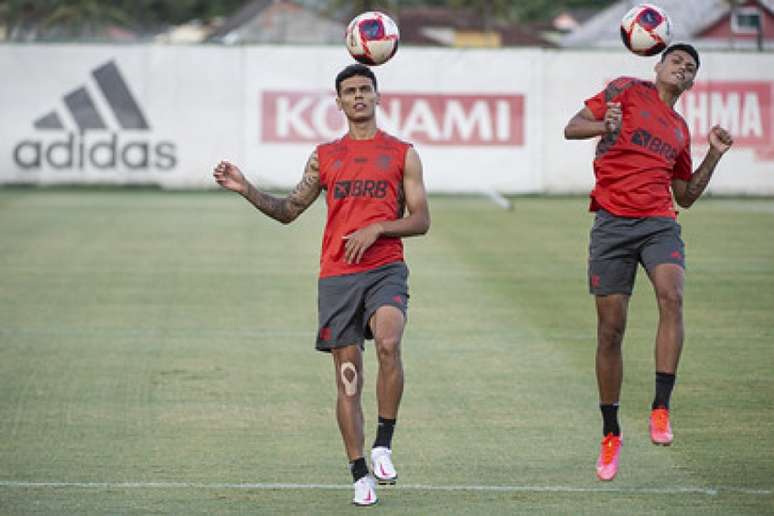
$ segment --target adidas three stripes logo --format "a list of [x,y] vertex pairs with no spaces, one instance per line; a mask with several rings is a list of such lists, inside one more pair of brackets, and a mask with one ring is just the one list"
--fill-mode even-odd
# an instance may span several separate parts
[[[115,63],[111,61],[92,71],[92,75],[122,129],[150,130],[149,125],[140,107],[130,91],[127,84]],[[106,130],[108,127],[85,86],[82,86],[64,96],[64,103],[81,131],[92,130]],[[56,111],[52,111],[38,119],[33,124],[36,129],[44,129],[61,130],[65,128],[60,117]]]

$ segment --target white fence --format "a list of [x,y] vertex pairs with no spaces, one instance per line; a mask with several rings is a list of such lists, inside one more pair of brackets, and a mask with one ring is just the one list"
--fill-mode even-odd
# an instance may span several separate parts
[[[155,184],[175,188],[212,187],[210,171],[216,160],[226,157],[241,165],[247,174],[264,187],[290,187],[299,180],[305,160],[316,144],[342,135],[345,124],[333,101],[335,73],[351,62],[343,47],[284,47],[46,46],[0,46],[0,104],[0,183],[70,183]],[[607,81],[623,74],[652,80],[655,58],[640,58],[626,52],[522,50],[459,50],[402,48],[390,63],[375,69],[383,97],[378,121],[385,130],[415,143],[423,161],[428,189],[435,192],[499,191],[506,193],[586,193],[593,184],[592,160],[595,141],[564,141],[561,131],[569,118],[582,107],[583,100],[603,88]],[[710,188],[716,193],[774,195],[774,54],[704,53],[696,87],[684,95],[679,106],[693,132],[695,165],[704,157],[707,129],[717,122],[729,128],[737,139],[733,150],[724,158]]]

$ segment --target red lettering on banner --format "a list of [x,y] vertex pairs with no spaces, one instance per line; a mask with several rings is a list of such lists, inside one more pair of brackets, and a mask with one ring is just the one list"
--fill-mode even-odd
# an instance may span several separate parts
[[346,121],[336,107],[334,97],[331,93],[319,92],[274,92],[268,91],[263,93],[262,98],[263,127],[262,140],[268,142],[296,143],[303,142],[314,142],[318,143],[340,137],[346,130]]
[[710,82],[697,82],[692,89],[682,94],[675,107],[683,116],[691,132],[694,145],[706,145],[708,131],[717,124],[727,129],[734,138],[734,147],[753,147],[760,158],[767,159],[774,159],[774,135],[771,130],[774,117],[774,105],[772,105],[772,91],[774,83],[763,81],[714,81]]
[[[522,146],[524,142],[524,95],[460,94],[431,94],[415,93],[383,95],[377,114],[380,126],[411,142],[432,145],[483,146]],[[262,95],[262,142],[298,143],[303,142],[315,143],[338,138],[346,132],[346,121],[336,107],[333,94],[324,92],[292,92],[264,91]]]

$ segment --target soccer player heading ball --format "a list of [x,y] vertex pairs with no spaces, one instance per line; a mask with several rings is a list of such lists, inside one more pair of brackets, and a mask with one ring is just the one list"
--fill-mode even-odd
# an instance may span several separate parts
[[585,107],[572,117],[563,132],[568,140],[600,137],[594,161],[596,184],[591,194],[591,211],[596,212],[590,238],[588,274],[590,293],[595,295],[598,318],[596,370],[603,424],[603,439],[596,467],[597,475],[601,480],[612,480],[617,473],[622,437],[617,415],[623,372],[621,348],[626,322],[628,304],[639,262],[643,265],[654,288],[659,310],[659,320],[655,346],[655,395],[649,419],[650,436],[653,444],[670,445],[673,438],[669,417],[669,404],[683,341],[682,311],[685,251],[672,199],[681,207],[688,208],[700,197],[707,186],[720,158],[734,143],[728,131],[716,125],[709,131],[707,155],[692,174],[689,130],[684,120],[673,108],[680,95],[691,88],[700,65],[699,54],[690,44],[675,44],[665,50],[655,68],[655,83],[624,77],[614,80],[602,91],[585,101]]
[[[215,167],[213,176],[219,185],[242,195],[261,212],[283,223],[291,222],[313,203],[324,189],[328,212],[323,238],[318,294],[319,324],[316,343],[317,350],[331,353],[335,370],[337,393],[336,414],[354,482],[354,504],[371,505],[378,502],[374,483],[395,484],[397,473],[392,461],[391,441],[403,390],[403,371],[400,349],[408,301],[408,270],[404,262],[401,237],[425,234],[431,224],[419,156],[412,146],[377,129],[375,111],[380,99],[375,74],[365,65],[353,64],[341,71],[336,78],[336,104],[347,118],[349,132],[339,140],[317,146],[309,158],[301,180],[287,197],[277,198],[257,190],[233,163],[222,161]],[[362,351],[366,338],[375,340],[379,369],[376,385],[379,421],[376,439],[371,450],[373,478],[369,473],[363,452],[363,416],[361,406],[363,379]]]

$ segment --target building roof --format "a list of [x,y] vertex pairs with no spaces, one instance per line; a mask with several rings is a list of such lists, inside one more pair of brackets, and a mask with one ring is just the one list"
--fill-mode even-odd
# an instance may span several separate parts
[[230,44],[330,44],[343,42],[345,25],[341,22],[330,19],[300,2],[289,0],[253,0],[243,6],[237,13],[226,19],[222,25],[209,36],[208,41]]
[[[400,31],[402,44],[415,45],[446,46],[452,46],[455,33],[466,32],[485,32],[483,28],[484,24],[482,17],[469,9],[456,9],[445,7],[402,7],[399,11],[397,20]],[[492,20],[488,30],[497,33],[502,46],[529,46],[552,47],[556,45],[542,37],[540,33],[526,26],[512,23],[505,23],[499,20]]]
[[232,32],[238,29],[257,16],[267,7],[272,4],[274,0],[253,0],[243,5],[235,14],[225,19],[222,25],[210,34],[209,39],[214,40],[220,40]]
[[[730,6],[727,0],[650,0],[648,2],[661,8],[667,12],[671,21],[674,41],[684,41],[693,39],[705,29],[716,23],[730,12]],[[625,13],[636,5],[642,3],[638,0],[622,0],[601,11],[587,21],[576,30],[562,38],[560,44],[564,47],[611,47],[620,45],[620,22]],[[774,11],[774,0],[757,0],[759,4],[770,11]]]

